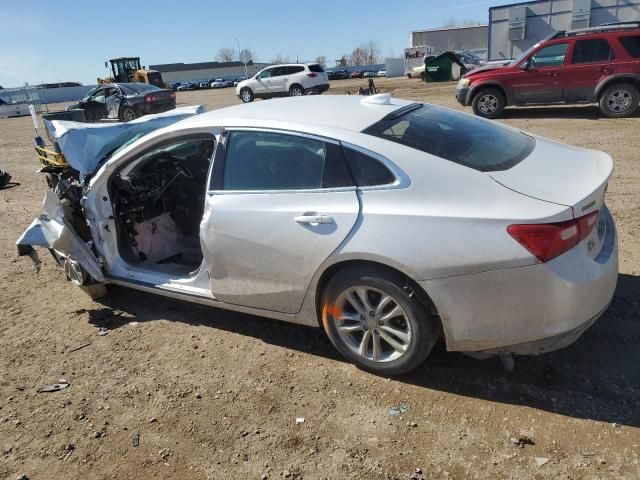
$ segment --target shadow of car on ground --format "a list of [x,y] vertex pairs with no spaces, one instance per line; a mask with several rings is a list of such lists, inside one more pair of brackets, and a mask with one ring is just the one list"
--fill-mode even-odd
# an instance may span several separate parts
[[[640,362],[637,355],[640,350],[640,276],[620,274],[615,296],[609,309],[577,342],[565,349],[535,357],[517,357],[514,372],[507,372],[496,358],[483,361],[475,360],[462,354],[446,352],[442,344],[438,345],[424,365],[415,371],[397,379],[421,387],[490,401],[531,407],[566,416],[640,427]],[[89,311],[90,323],[100,328],[117,329],[134,320],[140,322],[153,321],[160,318],[195,325],[206,326],[260,339],[266,343],[344,362],[321,330],[179,301],[118,287],[110,287],[110,295],[102,300],[103,308]]]

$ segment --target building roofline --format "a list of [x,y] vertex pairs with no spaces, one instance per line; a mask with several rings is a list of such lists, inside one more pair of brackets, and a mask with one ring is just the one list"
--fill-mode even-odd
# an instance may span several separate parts
[[[411,31],[411,34],[417,33],[441,31],[458,30],[477,28],[488,28],[489,24],[479,24],[477,25],[473,25],[457,27],[445,27],[429,29],[425,29],[415,30]],[[547,0],[539,0],[542,1],[549,1]]]
[[508,7],[516,7],[530,5],[534,4],[547,3],[550,1],[548,0],[528,0],[530,1],[521,2],[517,2],[505,4],[489,7],[489,11],[496,9],[500,9]]
[[[242,67],[246,64],[240,61],[226,62],[217,62],[207,62],[185,63],[180,62],[167,64],[148,65],[150,69],[158,71],[162,73],[167,72],[214,69],[236,67]],[[260,63],[254,63],[253,61],[249,61],[246,65],[263,65]]]

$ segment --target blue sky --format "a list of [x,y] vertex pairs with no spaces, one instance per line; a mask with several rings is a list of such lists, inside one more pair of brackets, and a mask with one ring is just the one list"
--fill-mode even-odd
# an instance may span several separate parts
[[324,0],[316,3],[317,7],[304,7],[304,2],[290,0],[198,1],[157,0],[152,2],[113,0],[98,3],[75,0],[2,0],[0,12],[0,84],[6,87],[45,82],[78,81],[89,84],[105,74],[104,61],[115,56],[140,56],[143,65],[178,62],[212,61],[220,47],[235,47],[237,37],[243,48],[251,48],[256,54],[257,60],[267,62],[280,53],[293,59],[312,60],[322,54],[332,61],[362,43],[373,40],[380,45],[383,56],[399,55],[408,43],[409,31],[417,29],[438,27],[451,18],[460,20],[471,19],[486,23],[489,6],[502,4],[510,1],[468,0],[443,1],[427,0],[380,1],[372,0]]

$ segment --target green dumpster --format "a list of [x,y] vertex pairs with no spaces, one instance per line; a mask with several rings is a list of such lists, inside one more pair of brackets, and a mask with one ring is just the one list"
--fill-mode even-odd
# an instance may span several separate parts
[[442,82],[455,80],[457,75],[454,76],[454,65],[460,69],[460,76],[467,72],[464,65],[460,60],[455,53],[447,51],[433,58],[425,60],[425,70],[423,76],[423,80],[427,82]]

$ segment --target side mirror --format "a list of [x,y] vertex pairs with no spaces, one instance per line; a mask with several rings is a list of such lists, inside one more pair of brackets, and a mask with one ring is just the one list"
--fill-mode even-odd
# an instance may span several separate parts
[[533,69],[534,67],[534,62],[533,57],[529,57],[526,61],[521,64],[521,68],[528,71]]

